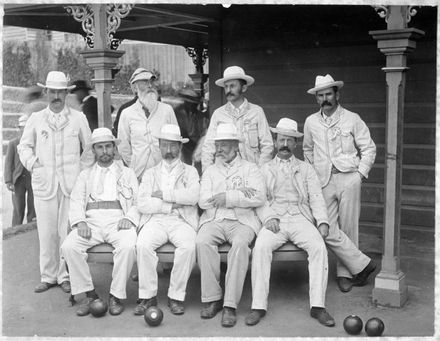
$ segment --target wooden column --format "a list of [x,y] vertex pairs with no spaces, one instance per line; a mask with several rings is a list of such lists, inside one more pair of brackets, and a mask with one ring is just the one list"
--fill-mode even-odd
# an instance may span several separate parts
[[405,276],[400,267],[400,233],[402,170],[404,111],[404,102],[407,65],[407,56],[416,46],[415,40],[421,37],[425,32],[414,28],[406,28],[407,20],[407,6],[388,6],[387,20],[388,30],[372,31],[368,32],[378,43],[378,47],[386,57],[386,67],[382,68],[386,75],[387,91],[386,130],[385,179],[384,242],[384,251],[381,270],[376,277],[373,292],[373,302],[378,305],[401,307],[407,300],[407,287],[405,281]]
[[209,38],[208,42],[209,50],[208,48],[209,58],[209,107],[210,115],[212,115],[213,111],[222,105],[224,93],[223,89],[215,84],[216,80],[223,77],[223,44],[222,46],[223,39],[222,34],[221,23],[217,22],[209,23]]

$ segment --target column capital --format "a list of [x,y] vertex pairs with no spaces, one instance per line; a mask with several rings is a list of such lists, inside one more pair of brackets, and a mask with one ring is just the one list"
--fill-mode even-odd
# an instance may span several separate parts
[[414,28],[404,28],[406,29],[384,30],[369,31],[369,33],[374,39],[378,41],[378,47],[382,53],[386,55],[405,54],[409,53],[416,48],[416,40],[420,39],[425,33],[421,30]]

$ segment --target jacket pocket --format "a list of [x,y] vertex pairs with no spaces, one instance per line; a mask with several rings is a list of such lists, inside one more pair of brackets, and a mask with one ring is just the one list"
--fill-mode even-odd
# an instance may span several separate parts
[[247,131],[248,139],[250,147],[254,148],[258,148],[259,144],[258,133],[258,128],[257,124],[253,123],[255,124],[249,124],[247,128]]
[[354,140],[353,136],[349,131],[347,132],[341,131],[340,138],[341,147],[342,153],[347,154],[355,153],[356,151],[354,144]]

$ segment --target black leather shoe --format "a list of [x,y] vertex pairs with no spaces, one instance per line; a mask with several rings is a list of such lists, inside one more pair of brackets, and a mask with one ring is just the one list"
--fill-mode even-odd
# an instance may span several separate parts
[[215,301],[207,303],[203,309],[201,311],[201,318],[206,319],[210,319],[214,317],[217,313],[223,309],[222,304],[223,304],[222,300],[217,300],[219,301]]
[[134,312],[135,315],[144,315],[146,310],[150,307],[153,306],[157,306],[157,297],[155,296],[149,299],[142,299],[139,304],[135,307]]
[[57,286],[57,284],[48,283],[46,282],[41,282],[40,284],[35,287],[34,292],[37,293],[45,292],[46,291],[52,287]]
[[234,308],[228,307],[224,306],[226,307],[223,307],[223,311],[221,325],[224,327],[231,327],[235,326],[236,322],[236,312]]
[[90,303],[96,299],[92,297],[87,297],[83,300],[82,300],[76,312],[76,315],[79,316],[85,316],[89,314],[90,312]]
[[351,291],[353,285],[351,279],[346,277],[337,277],[337,283],[339,288],[341,292],[347,292]]
[[176,315],[180,315],[184,314],[184,306],[182,301],[175,300],[170,298],[168,298],[168,307],[169,307],[172,314]]
[[124,308],[124,307],[120,301],[120,299],[110,294],[109,301],[109,313],[112,315],[119,315],[123,312]]
[[311,317],[315,318],[316,319],[323,325],[328,327],[332,327],[335,326],[335,322],[332,316],[327,312],[325,308],[321,308],[313,307],[312,308],[310,312]]
[[65,281],[61,283],[60,286],[63,292],[68,293],[72,292],[71,291],[71,286],[69,281]]
[[250,314],[245,318],[245,324],[251,326],[258,324],[263,317],[265,316],[266,312],[265,310],[256,309],[252,309]]
[[376,267],[375,261],[371,260],[368,264],[359,274],[355,275],[352,281],[353,282],[353,286],[365,286],[368,282],[368,278],[371,273],[375,271]]

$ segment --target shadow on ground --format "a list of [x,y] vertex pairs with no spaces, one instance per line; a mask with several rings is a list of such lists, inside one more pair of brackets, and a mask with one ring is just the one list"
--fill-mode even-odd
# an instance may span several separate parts
[[[339,291],[336,285],[334,259],[330,257],[330,275],[327,293],[327,309],[336,319],[336,325],[333,329],[322,326],[315,320],[309,317],[307,262],[285,263],[278,263],[273,266],[268,314],[257,326],[249,327],[244,324],[244,319],[250,308],[251,300],[250,273],[248,272],[242,299],[238,311],[238,322],[234,328],[227,329],[220,326],[221,313],[211,320],[200,320],[200,276],[198,269],[194,269],[188,285],[185,314],[181,316],[173,316],[166,306],[166,295],[170,275],[160,272],[159,281],[159,305],[164,311],[164,322],[158,327],[148,327],[142,317],[133,316],[133,310],[137,296],[137,283],[130,281],[128,285],[128,299],[124,302],[126,309],[119,317],[107,315],[102,318],[95,318],[91,316],[79,317],[75,315],[76,306],[72,307],[68,300],[68,295],[64,294],[58,286],[44,293],[36,294],[32,291],[39,281],[38,254],[38,241],[36,229],[7,238],[3,242],[3,336],[28,336],[111,337],[298,337],[346,337],[342,324],[344,318],[350,314],[358,314],[364,321],[373,316],[381,318],[385,323],[385,336],[432,336],[434,332],[434,251],[433,240],[424,243],[425,248],[420,250],[407,239],[406,246],[402,246],[402,269],[405,273],[409,291],[409,301],[402,309],[376,307],[372,305],[371,296],[373,281],[363,288],[354,288],[350,293],[344,294]],[[91,264],[91,270],[97,292],[102,297],[107,299],[112,267],[110,264]],[[380,254],[375,252],[366,253],[379,261]],[[369,244],[375,244],[374,240]]]

